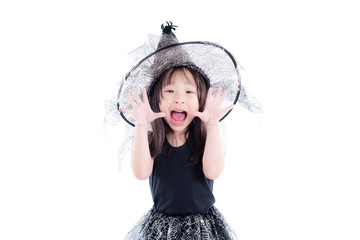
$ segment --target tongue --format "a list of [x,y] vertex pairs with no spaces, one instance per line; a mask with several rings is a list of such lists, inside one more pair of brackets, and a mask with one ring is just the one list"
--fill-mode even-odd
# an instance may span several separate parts
[[186,113],[184,112],[172,112],[172,113],[171,115],[174,120],[179,121],[183,121],[186,117]]

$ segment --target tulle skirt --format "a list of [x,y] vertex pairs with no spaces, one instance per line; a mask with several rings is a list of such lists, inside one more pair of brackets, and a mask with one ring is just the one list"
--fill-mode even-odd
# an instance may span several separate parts
[[181,216],[169,216],[159,212],[154,207],[140,219],[140,220],[131,230],[126,236],[125,240],[236,240],[237,238],[234,232],[227,223],[223,216],[216,207],[212,206],[206,213],[193,215]]

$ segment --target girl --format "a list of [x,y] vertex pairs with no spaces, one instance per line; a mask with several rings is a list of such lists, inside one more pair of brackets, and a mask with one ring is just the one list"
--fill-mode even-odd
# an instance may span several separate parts
[[[219,122],[226,117],[237,102],[244,104],[250,110],[256,110],[256,105],[251,105],[249,99],[240,84],[240,76],[235,59],[227,50],[216,44],[208,42],[191,42],[179,43],[173,33],[175,26],[170,22],[166,27],[162,25],[163,33],[160,39],[150,35],[149,42],[133,52],[138,62],[122,81],[118,96],[118,108],[123,119],[135,128],[131,158],[131,167],[137,179],[149,179],[154,205],[151,209],[128,234],[126,238],[131,240],[148,239],[236,239],[236,236],[214,204],[215,200],[213,193],[213,180],[219,177],[224,168],[225,161],[221,143]],[[140,95],[137,89],[141,89]]]
[[[131,163],[132,169],[137,179],[146,179],[150,177],[150,185],[155,205],[151,212],[141,223],[142,229],[136,228],[129,233],[127,239],[235,239],[234,235],[225,222],[223,218],[213,205],[215,201],[212,191],[213,180],[219,176],[224,167],[224,159],[220,139],[219,119],[234,106],[233,105],[222,109],[221,105],[226,95],[226,90],[221,95],[221,87],[217,90],[214,99],[211,99],[212,88],[207,89],[205,82],[199,73],[187,67],[175,67],[165,72],[153,89],[149,104],[146,89],[142,88],[143,98],[142,100],[134,87],[135,102],[127,93],[126,96],[133,108],[130,110],[123,107],[122,111],[132,114],[136,120]],[[153,132],[148,135],[148,127],[153,122]]]

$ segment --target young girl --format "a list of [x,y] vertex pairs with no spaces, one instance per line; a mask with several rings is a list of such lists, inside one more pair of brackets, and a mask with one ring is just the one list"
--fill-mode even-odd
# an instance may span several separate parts
[[176,28],[169,22],[165,28],[162,24],[163,34],[157,39],[151,36],[149,42],[135,51],[139,62],[125,77],[120,87],[118,98],[118,107],[124,120],[135,128],[131,158],[131,166],[136,178],[149,180],[154,206],[127,235],[126,239],[136,240],[145,239],[237,239],[235,234],[214,205],[215,199],[212,192],[214,179],[218,178],[223,170],[225,161],[221,143],[219,122],[228,115],[236,102],[241,102],[251,109],[246,93],[241,93],[240,77],[236,62],[233,57],[227,50],[216,44],[208,42],[191,42],[179,43],[172,31]]

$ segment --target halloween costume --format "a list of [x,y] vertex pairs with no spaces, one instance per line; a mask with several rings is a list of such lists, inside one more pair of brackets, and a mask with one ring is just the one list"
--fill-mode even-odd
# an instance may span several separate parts
[[[152,175],[148,178],[154,202],[154,206],[134,227],[125,238],[130,240],[147,239],[163,240],[167,239],[236,239],[236,235],[231,229],[217,208],[213,206],[215,199],[212,193],[213,181],[206,178],[202,169],[202,163],[190,164],[190,158],[193,154],[188,147],[192,141],[191,132],[184,146],[173,147],[165,141],[166,148],[154,164]],[[125,92],[134,98],[132,89],[135,85],[137,89],[146,88],[149,99],[152,95],[153,86],[157,83],[162,73],[174,67],[180,67],[184,66],[195,70],[200,73],[205,80],[207,87],[220,88],[228,92],[222,105],[227,106],[238,103],[253,112],[261,112],[261,106],[246,90],[242,85],[239,72],[239,65],[229,51],[217,44],[203,41],[184,42],[180,43],[174,34],[175,27],[171,22],[161,26],[163,31],[161,37],[150,35],[147,43],[130,53],[137,63],[125,76],[121,82],[116,101],[106,101],[106,122],[114,124],[122,118],[127,124],[127,136],[119,152],[120,160],[131,146],[135,121],[132,115],[121,111],[122,108],[131,109],[131,105],[125,96]],[[227,117],[231,110],[224,115],[220,121]]]
[[213,206],[215,199],[212,193],[213,181],[206,178],[202,170],[202,163],[190,164],[190,158],[192,154],[188,146],[193,144],[191,134],[184,145],[179,147],[171,147],[168,142],[165,143],[166,147],[158,160],[154,163],[153,172],[149,180],[151,190],[154,202],[154,206],[133,228],[127,235],[126,240],[172,240],[193,239],[230,240],[237,239],[235,234],[217,208]]

